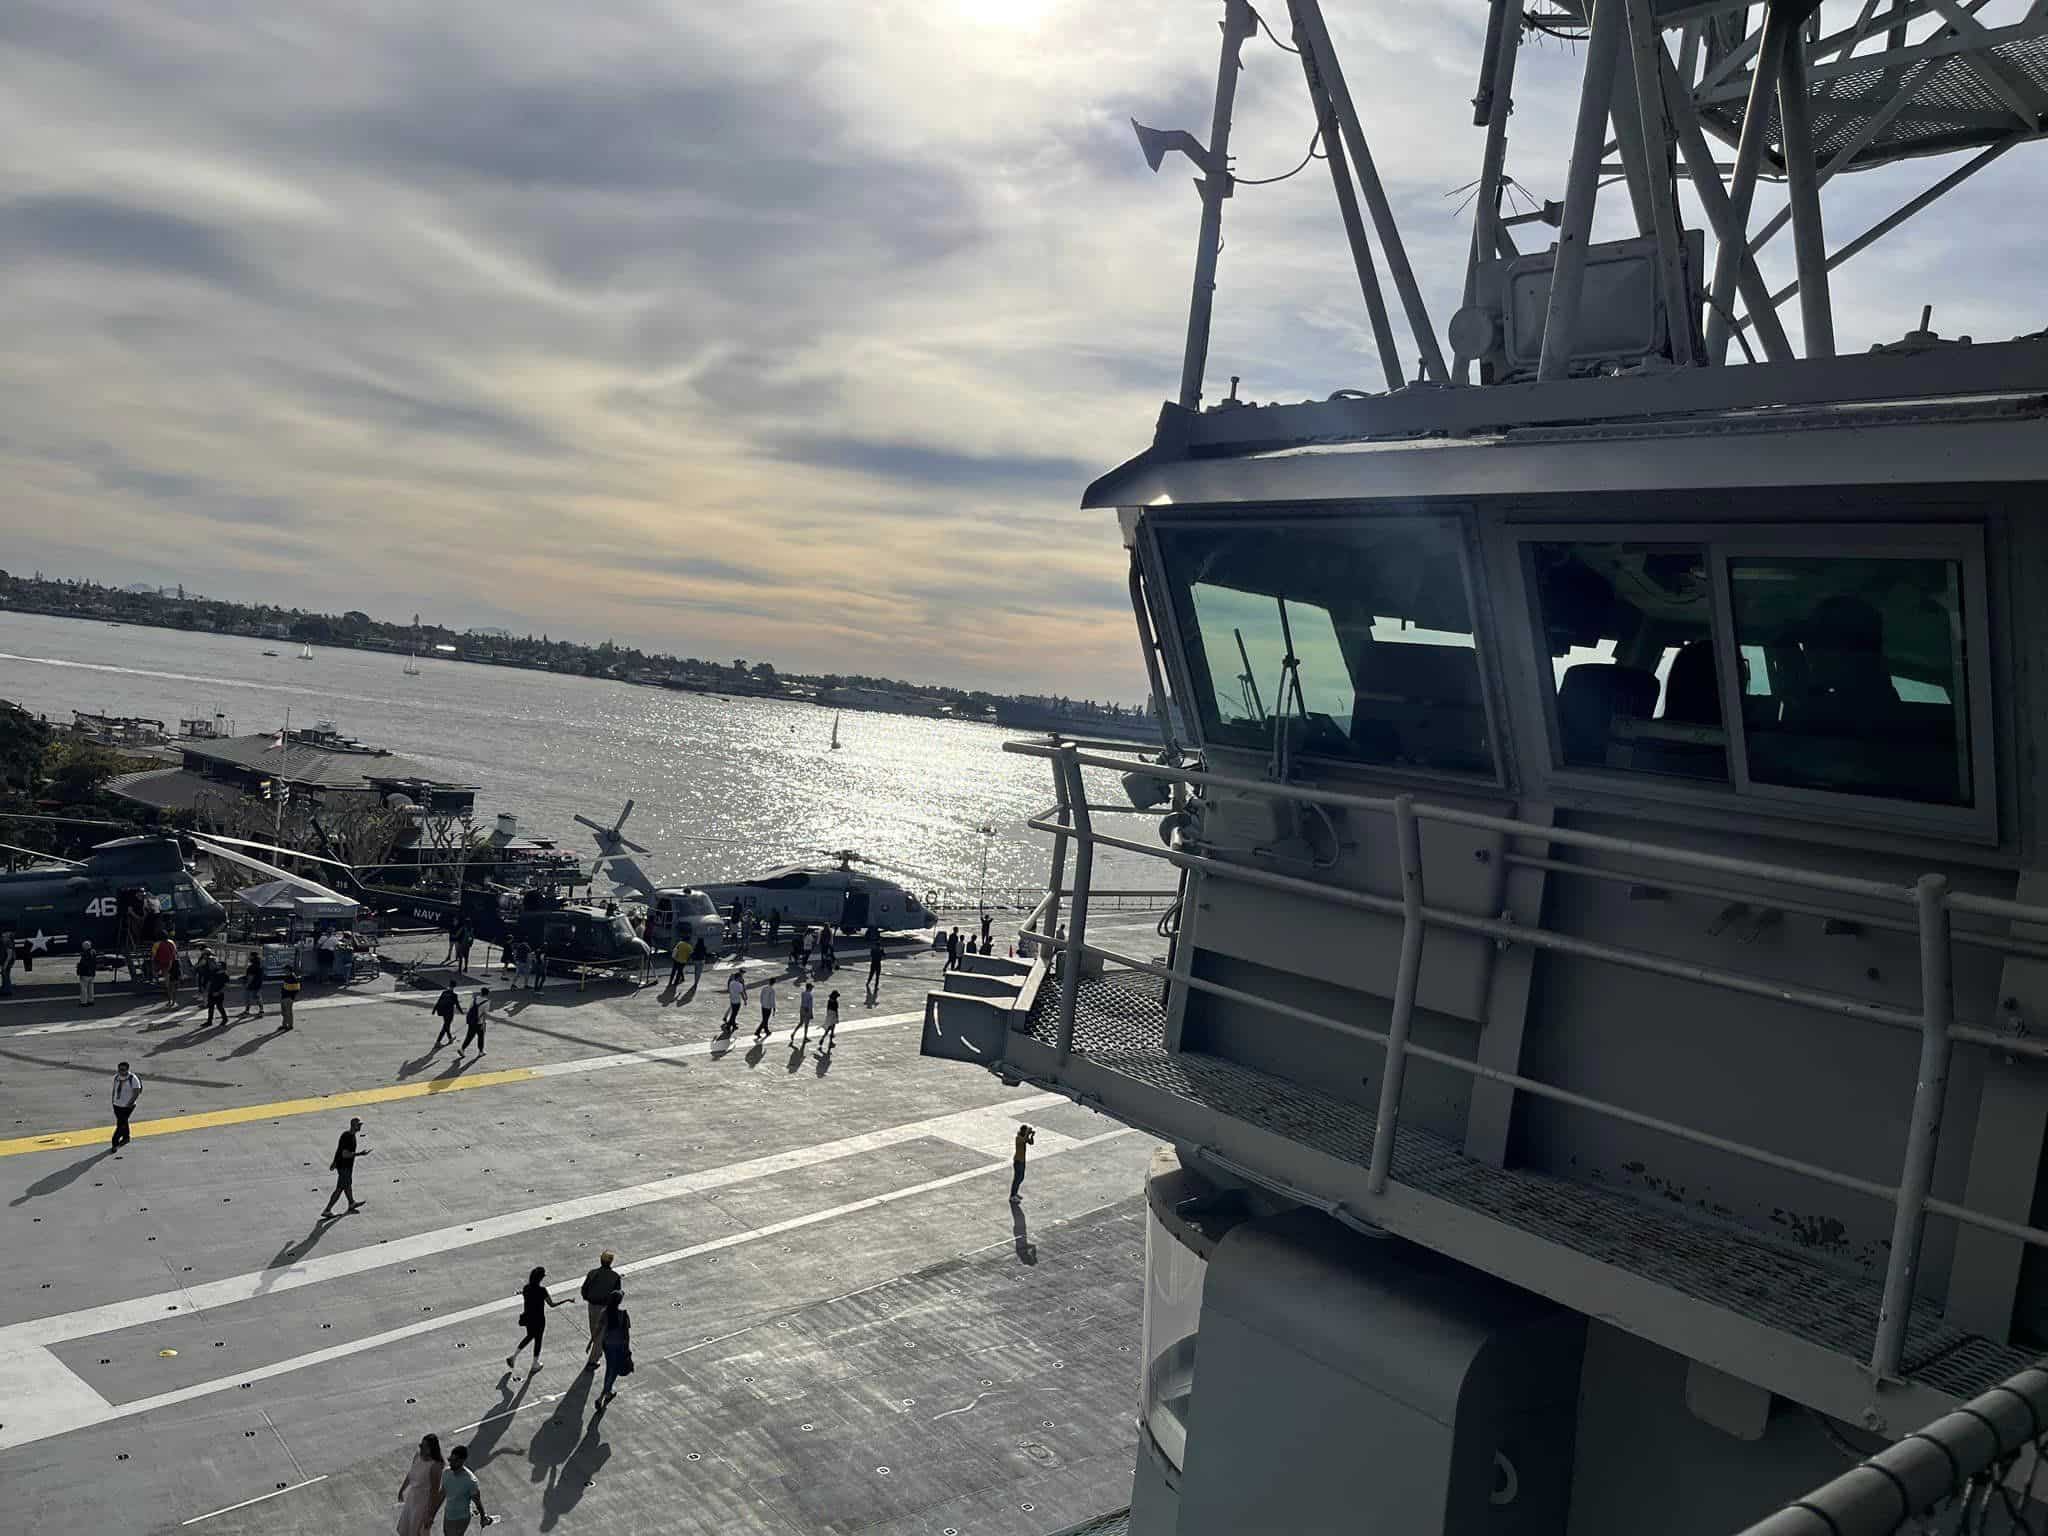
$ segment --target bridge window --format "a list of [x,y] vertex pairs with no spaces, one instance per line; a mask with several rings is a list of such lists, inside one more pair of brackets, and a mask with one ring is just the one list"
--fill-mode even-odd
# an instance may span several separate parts
[[1910,558],[1742,557],[1727,561],[1734,633],[1742,650],[1762,652],[1772,679],[1772,693],[1743,699],[1749,776],[1759,783],[1958,805],[1972,804],[1971,746],[1965,698],[1963,565],[1959,560]]
[[1894,803],[1884,812],[1954,829],[1966,819],[1931,808],[1954,808],[1985,835],[1996,831],[1989,769],[1988,650],[1981,532],[1968,526],[1842,526],[1818,540],[1809,529],[1698,527],[1690,537],[1630,543],[1582,529],[1558,529],[1521,545],[1537,638],[1550,659],[1554,761],[1561,768],[1615,771],[1728,785],[1737,794],[1871,814],[1874,800]]
[[1559,757],[1567,766],[1612,768],[1726,782],[1728,767],[1711,618],[1711,573],[1704,545],[1588,542],[1532,544],[1530,558],[1540,620],[1552,661]]
[[1161,524],[1157,535],[1198,695],[1206,741],[1269,750],[1278,716],[1290,719],[1296,751],[1381,765],[1493,776],[1496,771],[1456,525],[1445,521],[1401,518],[1314,523]]

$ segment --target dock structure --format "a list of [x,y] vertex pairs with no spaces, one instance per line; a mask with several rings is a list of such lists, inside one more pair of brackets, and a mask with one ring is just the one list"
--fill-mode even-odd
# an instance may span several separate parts
[[[708,969],[699,991],[613,985],[519,992],[496,970],[459,980],[463,1003],[485,979],[496,997],[483,1057],[434,1048],[437,983],[308,989],[292,1033],[279,1033],[274,987],[264,1016],[207,1027],[192,1002],[108,988],[91,1015],[33,976],[0,1009],[0,1047],[9,1053],[0,1164],[0,1482],[23,1529],[84,1535],[166,1530],[352,1532],[390,1527],[392,1495],[421,1433],[466,1445],[504,1531],[768,1533],[1067,1528],[1129,1501],[1146,1138],[1060,1097],[956,1073],[918,1058],[918,1035],[939,957],[891,957],[877,1006],[860,1006],[864,969],[838,973],[844,1008],[835,1051],[790,1050],[796,990],[784,980],[773,1040],[752,1048],[753,1010],[721,1041],[727,967]],[[603,1248],[617,1251],[638,1368],[599,1413],[579,1285]],[[537,1264],[557,1299],[540,1373],[508,1369],[522,1285]],[[354,1215],[321,1222],[336,1141],[353,1116],[362,1120]],[[110,1156],[107,1084],[123,1059],[143,1078],[131,1144]],[[1019,1124],[1038,1130],[1022,1205],[1005,1202]],[[781,966],[749,962],[756,985]]]

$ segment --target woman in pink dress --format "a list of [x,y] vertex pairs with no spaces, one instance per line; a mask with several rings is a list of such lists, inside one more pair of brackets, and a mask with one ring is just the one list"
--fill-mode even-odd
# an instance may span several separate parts
[[396,1536],[427,1536],[434,1515],[442,1501],[443,1456],[437,1435],[428,1434],[423,1437],[398,1493],[399,1512],[395,1527]]

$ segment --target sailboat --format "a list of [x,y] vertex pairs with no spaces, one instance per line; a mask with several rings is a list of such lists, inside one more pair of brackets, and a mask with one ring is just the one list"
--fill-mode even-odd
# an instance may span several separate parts
[[842,746],[839,737],[839,727],[840,713],[835,710],[830,746],[832,750],[838,750]]
[[314,659],[313,652],[309,642],[303,644],[300,653],[296,659],[306,661]]
[[420,676],[420,670],[417,665],[416,653],[409,653],[408,659],[403,671],[404,675],[411,676]]

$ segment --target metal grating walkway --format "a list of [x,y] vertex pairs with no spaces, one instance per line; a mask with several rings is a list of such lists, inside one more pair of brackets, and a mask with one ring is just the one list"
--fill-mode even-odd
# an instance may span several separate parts
[[[1502,1170],[1470,1159],[1450,1140],[1403,1126],[1397,1133],[1392,1175],[1398,1182],[1766,1326],[1857,1360],[1866,1359],[1875,1331],[1882,1284],[1797,1248],[1718,1219],[1529,1170]],[[1166,1051],[1159,980],[1139,972],[1110,972],[1081,982],[1074,1032],[1074,1052],[1151,1089],[1194,1102],[1362,1168],[1368,1161],[1376,1116],[1370,1108],[1215,1056]],[[1947,1327],[1934,1305],[1916,1304],[1909,1327],[1903,1375],[1913,1381],[1964,1399],[1974,1396],[2033,1363],[2034,1355]],[[1050,1042],[1055,1035],[1058,988],[1041,986],[1029,1022],[1033,1038]]]

